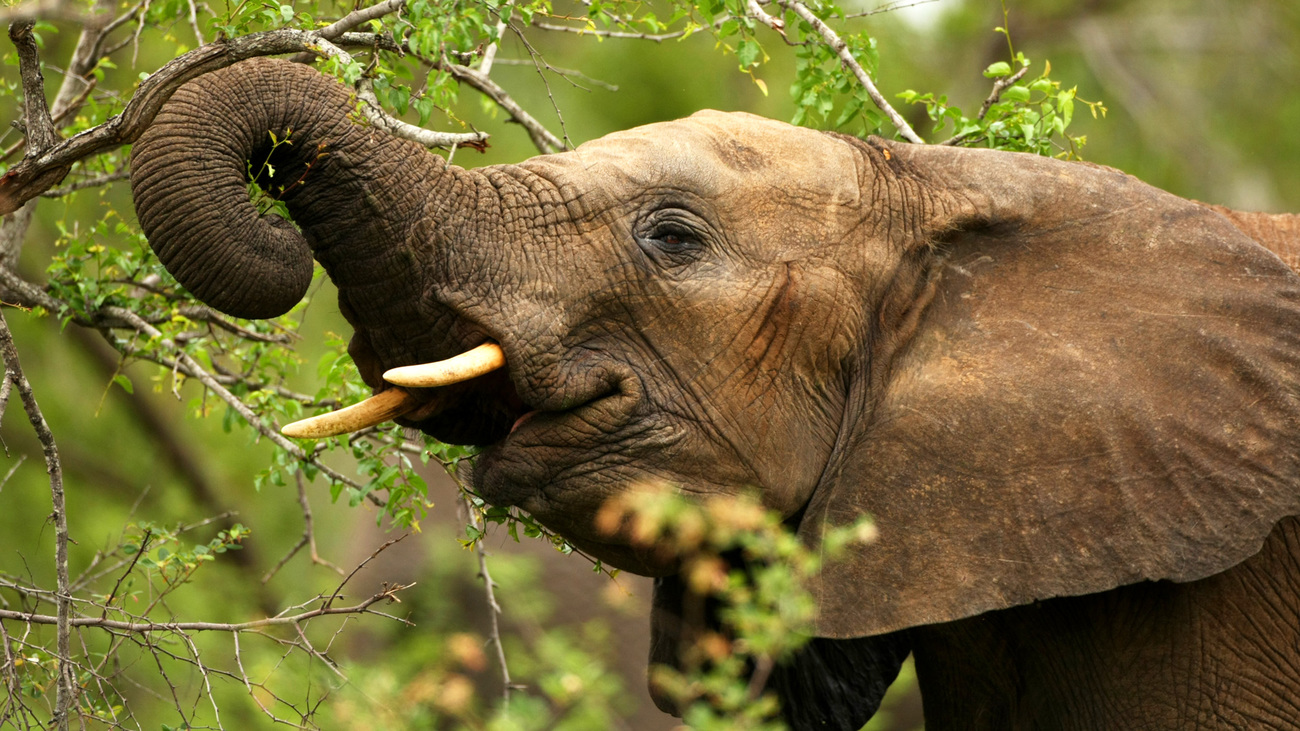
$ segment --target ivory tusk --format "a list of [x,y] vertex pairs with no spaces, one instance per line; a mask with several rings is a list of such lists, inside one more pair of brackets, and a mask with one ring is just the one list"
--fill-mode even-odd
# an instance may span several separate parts
[[505,356],[499,345],[488,342],[454,357],[436,362],[395,368],[387,371],[382,375],[387,382],[404,387],[433,387],[451,385],[488,373],[505,365]]
[[341,435],[386,422],[413,410],[419,403],[413,395],[401,389],[389,389],[356,404],[328,413],[290,423],[281,429],[282,434],[290,438],[319,439]]

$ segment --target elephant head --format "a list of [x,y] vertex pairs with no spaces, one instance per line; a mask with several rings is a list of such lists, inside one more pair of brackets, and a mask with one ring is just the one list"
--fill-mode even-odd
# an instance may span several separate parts
[[[340,308],[355,329],[350,351],[368,385],[384,392],[386,369],[445,359],[488,341],[500,344],[507,367],[436,393],[413,388],[400,421],[445,441],[483,445],[471,481],[491,503],[519,505],[587,551],[617,566],[661,578],[656,619],[660,636],[673,633],[674,563],[596,531],[592,520],[602,502],[648,479],[711,495],[753,490],[815,546],[824,527],[874,515],[880,539],[826,570],[817,584],[819,636],[860,639],[1054,597],[1093,593],[1146,579],[1194,580],[1225,570],[1255,553],[1277,520],[1300,512],[1300,279],[1221,215],[1108,169],[1001,152],[916,146],[807,130],[747,115],[710,112],[606,136],[568,152],[468,172],[355,120],[348,91],[302,66],[259,59],[201,77],[179,90],[133,152],[133,189],[142,226],[165,264],[198,297],[233,314],[260,317],[282,313],[303,295],[313,254],[338,285]],[[302,232],[250,208],[245,188],[250,168],[269,153],[283,200]]]

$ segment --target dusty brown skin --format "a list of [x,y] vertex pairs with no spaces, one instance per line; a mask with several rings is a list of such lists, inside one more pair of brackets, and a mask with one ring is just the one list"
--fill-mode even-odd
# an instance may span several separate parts
[[[340,287],[340,307],[356,330],[350,350],[369,386],[384,390],[383,370],[447,358],[490,339],[502,344],[508,369],[455,386],[406,422],[446,441],[486,445],[471,479],[491,502],[520,505],[588,551],[658,580],[654,660],[673,661],[684,597],[673,566],[594,531],[591,518],[603,501],[641,480],[666,480],[708,495],[754,488],[814,545],[824,525],[875,515],[881,539],[827,571],[818,587],[820,639],[774,678],[796,726],[859,727],[910,648],[915,648],[930,728],[1213,728],[1261,722],[1295,728],[1300,687],[1300,554],[1293,517],[1300,511],[1300,279],[1250,235],[1288,256],[1296,220],[1214,212],[1110,170],[1000,152],[931,148],[823,134],[745,115],[711,113],[607,136],[566,153],[468,172],[349,119],[348,92],[301,66],[252,60],[184,86],[135,147],[132,182],[141,223],[166,266],[201,299],[240,316],[274,316],[301,297],[313,254]],[[273,160],[290,210],[305,236],[254,215],[243,197],[245,159],[262,160],[269,137],[291,128],[294,142]]]

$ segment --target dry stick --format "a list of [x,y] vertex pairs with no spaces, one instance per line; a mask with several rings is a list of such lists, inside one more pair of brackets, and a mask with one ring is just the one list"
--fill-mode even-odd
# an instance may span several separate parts
[[57,627],[58,680],[56,690],[54,721],[56,727],[62,731],[68,728],[69,712],[72,707],[76,687],[73,676],[73,664],[70,657],[71,601],[67,554],[69,538],[61,468],[54,438],[39,408],[30,385],[22,371],[13,338],[1,310],[0,312],[0,354],[19,394],[30,422],[43,448],[50,483],[55,527],[55,547],[56,577],[58,590],[56,623]]
[[[390,540],[381,545],[344,577],[333,593],[326,597],[322,607],[324,609],[329,609],[332,605],[335,599],[341,596],[344,588],[358,572],[362,569],[381,553],[393,545],[407,538],[411,534],[405,533],[395,538]],[[401,588],[408,588],[412,584]]]
[[[403,121],[388,114],[375,96],[372,79],[363,76],[356,84],[356,90],[362,111],[373,124],[399,137],[415,141],[427,147],[445,147],[468,143],[481,143],[487,140],[488,134],[480,132],[458,134],[432,131]],[[386,0],[379,4],[354,11],[313,34],[318,40],[312,51],[322,56],[339,58],[348,64],[353,58],[338,46],[330,42],[355,26],[400,10],[405,6],[407,0]]]
[[487,525],[479,523],[477,511],[466,495],[462,490],[461,499],[472,526],[480,532],[479,539],[474,544],[479,566],[479,577],[483,579],[486,599],[489,608],[490,624],[490,641],[495,651],[501,671],[503,686],[503,700],[508,703],[511,690],[515,688],[511,679],[501,638],[499,620],[502,610],[495,597],[494,589],[496,585],[492,579],[487,566],[487,555],[482,545],[482,537]]
[[18,469],[25,461],[27,455],[25,454],[19,456],[18,460],[14,464],[8,471],[2,480],[0,480],[0,490],[2,490],[4,486]]
[[554,97],[549,81],[544,72],[543,67],[547,70],[551,70],[551,66],[544,58],[532,45],[522,31],[516,28],[512,28],[520,42],[528,53],[549,100],[551,105],[551,109],[555,115],[559,123],[564,142],[560,149],[571,149],[572,146],[568,137],[566,125],[560,108]]
[[924,144],[923,140],[897,111],[888,103],[864,69],[854,58],[848,49],[846,42],[832,29],[806,6],[797,0],[758,0],[759,4],[774,2],[784,8],[793,12],[810,25],[836,53],[842,64],[851,71],[879,109],[886,114],[901,136],[913,143]]

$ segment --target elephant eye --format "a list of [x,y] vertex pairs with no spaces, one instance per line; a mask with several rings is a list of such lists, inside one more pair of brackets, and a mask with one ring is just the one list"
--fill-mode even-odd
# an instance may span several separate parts
[[670,268],[680,266],[694,261],[704,249],[705,228],[692,213],[678,209],[664,209],[655,212],[638,227],[639,231],[634,236],[639,247],[653,260],[661,266]]

